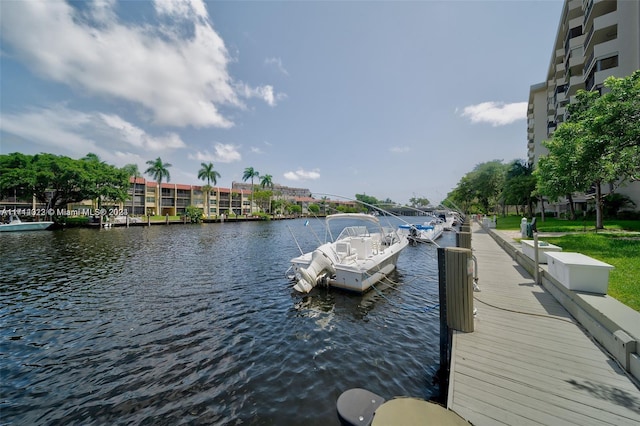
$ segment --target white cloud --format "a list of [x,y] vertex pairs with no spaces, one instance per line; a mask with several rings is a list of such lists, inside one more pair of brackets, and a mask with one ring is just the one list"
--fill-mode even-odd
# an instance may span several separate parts
[[281,58],[271,57],[265,59],[265,65],[274,66],[277,70],[283,74],[288,76],[289,74],[288,72],[283,65]]
[[122,165],[122,159],[127,160],[122,154],[126,153],[129,157],[139,156],[130,151],[139,150],[144,153],[155,152],[184,147],[184,143],[176,133],[169,133],[158,136],[151,135],[116,115],[107,115],[102,113],[77,111],[61,105],[55,105],[50,108],[42,108],[19,114],[4,114],[0,124],[2,130],[28,141],[33,144],[51,148],[55,151],[61,151],[78,158],[90,152],[96,153],[105,161],[111,161]]
[[167,149],[183,148],[187,145],[181,140],[180,136],[174,133],[169,133],[164,136],[158,137],[154,137],[149,135],[143,130],[124,120],[120,117],[116,115],[104,114],[98,114],[107,125],[118,133],[120,137],[119,139],[132,145],[133,146],[147,150],[156,151]]
[[188,154],[188,159],[197,160],[203,162],[213,162],[228,163],[240,161],[242,158],[237,146],[229,144],[216,143],[214,146],[214,152],[212,153],[206,150],[203,152],[199,151],[194,154]]
[[275,106],[279,100],[286,98],[286,95],[281,93],[276,95],[272,86],[268,85],[256,87],[251,87],[243,83],[236,85],[238,92],[241,96],[247,98],[257,98],[261,99],[266,102],[270,106]]
[[186,19],[190,19],[194,16],[207,19],[207,12],[204,3],[200,0],[155,0],[154,5],[158,14],[162,15],[166,15],[170,17],[181,17]]
[[263,154],[263,151],[258,147],[251,147],[250,149],[252,153],[259,154]]
[[311,171],[306,171],[303,169],[297,169],[299,170],[286,172],[283,177],[288,180],[296,181],[315,180],[320,178],[319,169],[315,169]]
[[272,86],[251,87],[244,83],[234,81],[227,68],[231,59],[224,42],[210,22],[205,5],[201,0],[162,0],[154,3],[160,24],[147,23],[136,24],[120,22],[116,15],[113,1],[92,2],[88,12],[82,12],[63,1],[20,1],[4,2],[2,8],[3,18],[0,22],[3,41],[3,54],[10,54],[18,58],[32,70],[44,78],[78,88],[87,94],[111,97],[142,105],[151,112],[154,122],[160,125],[228,128],[234,124],[219,109],[225,106],[246,108],[239,96],[261,99],[273,106],[282,95],[276,94]]
[[394,147],[390,148],[390,151],[393,153],[405,153],[410,151],[410,148],[405,146],[401,147]]
[[519,120],[526,118],[527,102],[519,102],[506,104],[503,102],[485,102],[478,104],[465,107],[460,115],[463,117],[468,117],[472,123],[490,123],[493,127],[507,125]]

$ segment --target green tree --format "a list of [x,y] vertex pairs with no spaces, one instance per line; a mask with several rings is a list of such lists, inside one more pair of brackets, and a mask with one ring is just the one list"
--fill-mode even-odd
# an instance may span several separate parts
[[477,197],[480,204],[488,215],[498,205],[500,197],[502,193],[505,177],[505,166],[500,159],[484,163],[477,166],[475,170],[474,180]]
[[[640,70],[625,78],[608,77],[603,84],[608,91],[600,97],[593,99],[589,98],[589,110],[579,118],[583,123],[588,133],[588,137],[584,138],[583,163],[595,186],[596,194],[596,228],[603,229],[603,213],[605,197],[630,180],[637,180],[640,176]],[[609,193],[603,193],[601,186],[607,182],[610,186]]]
[[270,190],[256,190],[254,193],[254,198],[257,205],[258,205],[265,211],[269,210],[270,211],[269,206],[273,192]]
[[447,200],[461,206],[462,210],[465,212],[472,212],[472,207],[475,201],[475,191],[474,191],[471,179],[467,173],[466,175],[461,178],[457,185],[447,196]]
[[0,199],[8,198],[25,199],[33,197],[33,186],[35,179],[35,170],[32,166],[32,162],[33,156],[20,153],[13,153],[6,155],[0,155]]
[[430,201],[425,197],[415,197],[415,196],[409,199],[409,201],[411,206],[414,207],[426,207],[430,205]]
[[259,176],[259,172],[253,169],[255,168],[251,167],[247,167],[244,171],[243,177],[243,181],[251,180],[251,197],[250,214],[254,213],[253,212],[253,204],[254,198],[253,200],[254,184],[254,178],[260,177]]
[[122,168],[127,174],[129,176],[133,179],[133,184],[131,202],[131,214],[135,214],[135,203],[136,183],[136,179],[141,176],[139,169],[137,164],[127,164]]
[[263,188],[273,188],[273,186],[272,175],[268,174],[260,176],[261,181],[260,182],[260,186]]
[[356,200],[360,202],[364,206],[366,206],[365,211],[367,210],[374,209],[378,206],[380,205],[380,201],[376,198],[372,196],[368,196],[365,194],[355,194],[355,196]]
[[202,216],[203,214],[201,209],[197,207],[193,206],[187,206],[185,209],[185,215],[189,220],[190,223],[200,223],[202,220]]
[[104,201],[117,202],[125,202],[128,197],[129,181],[129,177],[126,171],[101,161],[97,155],[90,153],[79,161],[87,173],[87,184],[88,198],[98,200],[98,207],[102,207]]
[[[604,198],[619,186],[638,178],[640,173],[640,70],[625,78],[607,78],[604,85],[606,93],[600,97],[598,92],[577,91],[576,102],[569,105],[569,118],[559,126],[548,145],[549,151],[548,160],[539,159],[542,163],[547,162],[554,166],[539,166],[538,182],[542,193],[554,192],[549,189],[547,180],[563,183],[567,178],[561,176],[571,170],[571,181],[575,180],[576,189],[568,184],[563,186],[569,189],[586,191],[592,186],[595,190],[596,212],[596,229],[603,229],[603,214]],[[605,194],[602,190],[602,184],[608,184],[611,190]],[[555,146],[563,143],[569,145],[571,150]]]
[[217,179],[221,177],[220,173],[214,170],[214,165],[210,162],[208,163],[201,163],[201,168],[198,173],[198,178],[202,180],[206,180],[207,184],[202,188],[203,194],[205,198],[205,204],[207,211],[207,217],[210,217],[210,205],[209,207],[210,191],[212,190],[211,183],[217,184]]
[[158,196],[158,214],[162,214],[162,191],[161,184],[164,179],[168,182],[170,181],[170,174],[168,169],[173,166],[169,163],[164,163],[159,156],[156,160],[150,160],[145,163],[150,166],[145,170],[145,174],[151,176],[158,184],[159,191]]
[[550,140],[543,142],[549,153],[539,159],[537,168],[534,173],[538,190],[542,195],[546,195],[552,200],[556,200],[561,197],[566,197],[569,202],[570,218],[575,221],[575,211],[572,193],[584,190],[586,178],[582,172],[577,166],[579,162],[578,156],[579,152],[579,139],[585,131],[579,123],[565,122],[560,125]]
[[500,160],[494,160],[489,162],[481,163],[475,166],[474,170],[468,173],[462,178],[454,190],[449,193],[447,197],[450,203],[454,203],[461,206],[464,211],[472,212],[477,210],[483,213],[489,213],[495,210],[499,205],[500,199],[504,202],[503,193],[506,171],[507,166]]
[[[269,188],[273,189],[274,186],[273,181],[272,175],[268,174],[267,174],[260,176],[261,181],[260,182],[260,186],[263,188]],[[270,193],[268,205],[268,210],[270,214],[271,212],[271,205],[273,193],[272,191],[269,191]]]
[[67,157],[44,153],[32,156],[17,153],[6,155],[0,155],[0,193],[3,197],[8,196],[16,196],[22,199],[28,199],[35,197],[37,201],[56,211],[60,209],[66,209],[68,204],[91,199],[119,201],[126,200],[129,186],[127,172],[101,161],[94,155],[89,155],[83,159],[77,160]]
[[505,178],[503,193],[504,202],[509,205],[523,206],[527,206],[529,216],[534,216],[533,206],[537,199],[534,194],[536,187],[536,179],[533,175],[533,166],[523,160],[519,159],[509,163]]

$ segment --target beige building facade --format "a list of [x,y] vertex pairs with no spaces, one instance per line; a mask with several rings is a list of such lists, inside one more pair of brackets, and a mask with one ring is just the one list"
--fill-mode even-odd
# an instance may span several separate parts
[[[566,119],[567,106],[574,101],[577,90],[598,91],[602,93],[604,80],[609,76],[627,77],[640,68],[640,0],[565,0],[545,81],[531,86],[528,104],[527,137],[528,161],[535,166],[539,158],[549,153],[541,143],[550,138],[557,126]],[[640,208],[640,182],[632,182],[619,187],[616,192],[629,196],[636,204],[636,208]],[[576,194],[575,202],[585,209],[590,194]],[[549,206],[560,214],[567,209],[566,199]]]

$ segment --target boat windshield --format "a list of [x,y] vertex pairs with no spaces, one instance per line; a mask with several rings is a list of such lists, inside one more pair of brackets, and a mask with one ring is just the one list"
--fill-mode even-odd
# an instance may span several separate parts
[[350,226],[344,228],[340,234],[337,239],[338,240],[344,239],[350,237],[355,237],[370,236],[370,230],[365,226]]

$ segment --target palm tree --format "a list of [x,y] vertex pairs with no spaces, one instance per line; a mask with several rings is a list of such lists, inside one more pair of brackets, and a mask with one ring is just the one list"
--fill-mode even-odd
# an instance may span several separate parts
[[269,187],[269,188],[273,188],[272,175],[268,174],[267,174],[260,177],[261,179],[260,184],[262,188]]
[[145,163],[150,166],[145,170],[145,174],[149,175],[158,182],[159,192],[159,204],[158,202],[159,210],[160,215],[162,212],[162,194],[161,185],[162,181],[166,176],[166,181],[169,182],[170,180],[170,174],[168,168],[172,166],[170,163],[163,163],[160,157],[155,160],[150,160]]
[[207,163],[209,164],[201,163],[201,168],[198,173],[198,178],[202,180],[206,180],[207,184],[202,188],[204,193],[206,190],[206,199],[207,217],[210,217],[209,198],[210,192],[212,188],[210,184],[212,182],[217,185],[217,179],[221,177],[220,173],[214,170],[214,166],[211,162]]
[[126,164],[123,168],[129,176],[133,178],[133,188],[132,197],[131,214],[135,214],[135,203],[136,183],[136,179],[141,176],[137,164]]
[[250,213],[252,216],[253,198],[253,190],[254,192],[253,184],[254,180],[253,182],[254,177],[259,177],[259,172],[255,171],[253,167],[248,167],[244,169],[243,180],[245,182],[249,179],[251,179],[251,198]]
[[[273,189],[272,175],[268,174],[267,174],[260,177],[261,181],[260,182],[261,187],[263,188],[267,187]],[[271,196],[269,199],[269,213],[271,213]]]

